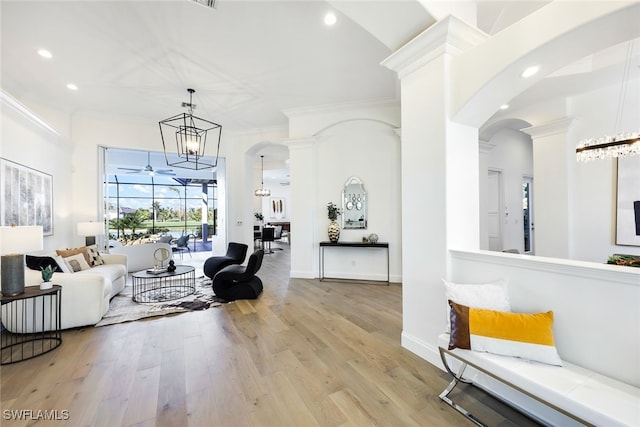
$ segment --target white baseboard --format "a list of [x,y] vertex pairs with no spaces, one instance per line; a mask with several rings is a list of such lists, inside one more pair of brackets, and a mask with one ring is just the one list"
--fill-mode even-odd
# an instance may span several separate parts
[[444,371],[444,367],[441,361],[438,349],[437,347],[423,341],[418,338],[403,331],[401,335],[401,346],[414,353],[428,362]]
[[318,278],[312,272],[308,271],[302,271],[290,270],[290,277],[293,278],[309,279],[313,279]]

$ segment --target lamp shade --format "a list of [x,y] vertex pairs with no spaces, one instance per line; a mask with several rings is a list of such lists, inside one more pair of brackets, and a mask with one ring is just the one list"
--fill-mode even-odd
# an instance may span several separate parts
[[81,222],[77,224],[77,234],[84,237],[89,236],[104,235],[104,225],[99,222]]
[[25,252],[41,250],[43,249],[43,226],[4,226],[0,228],[0,255],[17,254],[24,254]]

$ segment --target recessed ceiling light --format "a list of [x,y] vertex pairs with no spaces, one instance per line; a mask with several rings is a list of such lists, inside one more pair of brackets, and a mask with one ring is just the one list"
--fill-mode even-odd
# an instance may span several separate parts
[[38,53],[41,57],[49,59],[52,58],[52,53],[45,49],[40,49],[39,48]]
[[78,90],[78,86],[74,85],[76,84],[70,83],[68,85],[67,83],[67,88],[74,91]]
[[500,109],[501,110],[505,110],[509,108],[509,105],[508,104],[504,104],[499,107]]
[[329,26],[330,26],[334,25],[337,21],[337,17],[336,16],[333,12],[329,12],[325,15],[324,19],[324,23]]
[[524,78],[526,78],[530,77],[534,75],[539,71],[540,67],[538,66],[531,66],[524,70],[521,76]]

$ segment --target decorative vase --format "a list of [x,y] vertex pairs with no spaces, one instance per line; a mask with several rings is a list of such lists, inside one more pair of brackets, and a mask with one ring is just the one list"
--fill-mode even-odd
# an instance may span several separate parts
[[328,236],[330,241],[334,243],[338,241],[339,240],[340,232],[340,227],[337,221],[335,220],[331,220],[331,221],[328,228]]
[[51,289],[53,285],[53,282],[48,281],[46,282],[41,282],[40,287],[41,290],[44,290]]

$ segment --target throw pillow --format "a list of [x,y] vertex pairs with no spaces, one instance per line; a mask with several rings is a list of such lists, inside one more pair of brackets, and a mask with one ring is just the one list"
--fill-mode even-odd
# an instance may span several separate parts
[[78,253],[69,257],[65,257],[64,259],[67,263],[73,272],[91,269],[89,265],[86,261],[82,253]]
[[89,263],[92,267],[101,265],[105,264],[103,259],[100,255],[97,245],[92,245],[86,247],[89,257]]
[[466,306],[449,301],[451,308],[451,330],[449,346],[450,350],[458,348],[521,358],[559,366],[563,365],[555,346],[553,334],[553,312],[535,313],[514,313],[475,308]]
[[76,248],[63,250],[56,250],[56,253],[64,258],[67,258],[77,254],[82,254],[87,264],[90,264],[90,260],[87,249],[86,247],[80,247]]
[[25,258],[26,266],[30,269],[40,271],[45,268],[49,265],[53,268],[54,272],[61,272],[63,271],[54,257],[46,256],[38,256],[26,255]]
[[69,265],[65,262],[63,257],[58,255],[58,256],[53,257],[56,262],[57,263],[60,270],[59,271],[63,273],[73,273],[73,272],[69,267]]
[[[500,311],[511,311],[507,280],[503,279],[484,284],[460,284],[452,283],[442,279],[445,286],[446,301],[451,300],[457,303],[471,307],[488,309]],[[450,308],[447,304],[447,328],[446,332],[450,332]]]

